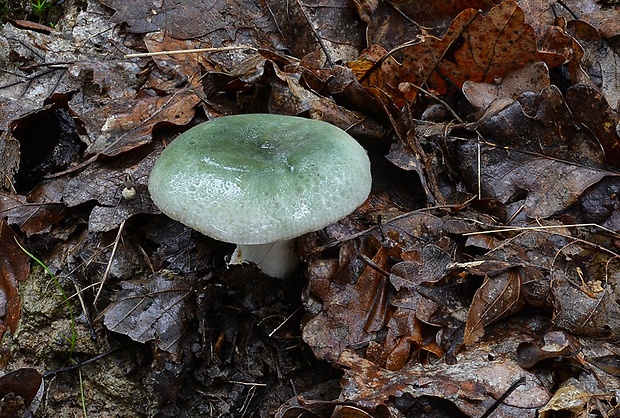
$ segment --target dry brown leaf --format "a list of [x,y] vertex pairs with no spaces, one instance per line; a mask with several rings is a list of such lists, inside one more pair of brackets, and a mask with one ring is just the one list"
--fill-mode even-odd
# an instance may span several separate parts
[[[565,94],[566,103],[572,114],[576,123],[585,126],[595,135],[604,150],[606,163],[612,167],[616,167],[620,166],[620,135],[616,126],[617,114],[608,103],[604,95],[591,85],[581,84],[575,84],[569,88]],[[614,96],[620,98],[620,84],[617,85],[618,89],[613,91]]]
[[140,33],[166,31],[173,37],[181,39],[192,39],[217,32],[218,37],[228,36],[231,40],[235,39],[235,28],[246,27],[255,27],[265,34],[272,33],[277,35],[277,27],[272,21],[267,10],[261,10],[256,3],[237,4],[229,5],[223,0],[193,0],[179,3],[149,3],[131,4],[116,0],[105,0],[101,2],[117,11],[112,17],[112,21],[118,23],[122,22],[127,23],[130,31]]
[[[118,228],[122,222],[137,214],[146,213],[160,213],[153,203],[148,192],[147,183],[149,174],[153,164],[162,149],[161,144],[144,148],[139,152],[134,153],[133,158],[124,159],[122,164],[108,164],[96,162],[92,164],[75,176],[59,179],[63,185],[62,200],[66,206],[73,207],[91,201],[99,203],[91,211],[88,222],[90,232],[104,232]],[[128,191],[133,194],[128,195]]]
[[33,368],[21,368],[7,373],[0,377],[0,403],[3,415],[7,417],[12,416],[34,416],[39,405],[36,401],[37,395],[41,398],[44,386],[43,377],[37,369]]
[[534,367],[538,363],[544,360],[552,358],[559,359],[563,359],[570,358],[576,355],[581,351],[582,347],[577,339],[561,331],[550,331],[543,336],[543,338],[533,342],[524,342],[520,343],[516,350],[517,360],[520,366],[527,369]]
[[579,65],[582,71],[588,75],[592,84],[598,88],[610,107],[615,111],[620,110],[620,56],[608,40],[604,39],[596,29],[585,22],[577,20],[568,23],[567,27],[567,31],[574,37],[579,57]]
[[547,66],[542,62],[535,62],[521,68],[510,72],[504,76],[499,84],[482,83],[473,81],[466,81],[463,85],[462,90],[464,95],[473,106],[479,109],[486,109],[490,106],[492,102],[498,99],[507,97],[513,99],[517,99],[519,95],[525,92],[537,92],[549,86],[550,84],[549,72]]
[[474,296],[469,311],[464,333],[464,344],[471,345],[480,339],[484,333],[484,328],[490,324],[500,319],[517,312],[523,308],[524,304],[522,292],[522,284],[523,280],[522,273],[519,269],[513,269],[506,272],[493,276],[486,276],[483,283]]
[[587,189],[580,198],[581,212],[584,221],[594,223],[613,231],[620,231],[620,178],[614,176],[605,178],[595,185]]
[[14,185],[15,181],[14,176],[17,172],[19,168],[20,152],[19,142],[7,131],[0,131],[0,154],[2,158],[0,162],[0,189],[10,190]]
[[570,277],[557,271],[551,286],[555,310],[553,320],[556,326],[576,335],[610,338],[620,338],[620,306],[614,291],[607,286],[603,288],[595,287],[593,283],[582,282],[578,272],[573,270],[567,272]]
[[381,136],[385,131],[377,122],[364,116],[359,112],[352,111],[340,105],[332,98],[321,95],[303,86],[299,80],[299,74],[285,72],[272,65],[277,77],[270,77],[271,92],[268,106],[270,113],[297,115],[307,113],[311,118],[325,121],[337,126],[355,136],[365,134],[372,137]]
[[444,34],[451,23],[458,14],[466,9],[480,10],[486,12],[501,1],[499,0],[453,0],[437,2],[392,1],[388,2],[356,0],[361,18],[368,24],[367,37],[369,44],[378,44],[388,49],[404,44],[420,34],[427,33],[437,36]]
[[523,11],[512,1],[505,1],[491,9],[486,16],[473,9],[466,10],[457,16],[443,38],[427,37],[425,42],[405,49],[403,62],[398,75],[399,88],[409,100],[414,99],[418,91],[415,87],[428,83],[430,87],[439,93],[444,93],[447,89],[446,79],[460,88],[466,80],[490,83],[511,71],[533,62],[542,61],[552,68],[562,64],[566,58],[558,54],[537,51],[536,37],[532,28],[524,22]]
[[594,398],[596,394],[591,392],[578,380],[574,378],[569,378],[554,394],[547,404],[540,409],[540,417],[543,418],[553,417],[553,411],[569,411],[574,415],[583,417],[583,413],[587,411],[587,406],[590,400]]
[[[349,265],[352,261],[351,247],[345,246],[341,253],[340,262],[335,277],[326,277],[320,269],[321,263],[309,266],[309,292],[322,303],[322,310],[304,325],[303,338],[312,348],[316,357],[334,361],[343,350],[377,338],[377,334],[385,325],[388,303],[389,281],[380,273],[368,266],[364,267],[358,277],[354,277]],[[383,248],[372,258],[376,265],[385,266],[387,255]]]
[[520,321],[509,321],[501,326],[494,327],[489,336],[474,347],[461,353],[457,364],[449,365],[442,361],[425,364],[411,364],[396,372],[386,370],[356,355],[351,351],[344,351],[337,362],[345,368],[342,393],[339,400],[348,404],[364,406],[371,413],[391,408],[405,415],[416,416],[422,412],[414,409],[418,402],[398,402],[405,399],[422,401],[428,397],[442,399],[444,403],[433,405],[432,411],[442,411],[443,416],[481,416],[505,390],[521,377],[525,380],[525,384],[517,389],[503,402],[495,414],[507,418],[535,417],[537,409],[546,403],[550,396],[537,377],[519,367],[514,358],[514,352],[518,340],[528,339],[534,336],[526,336],[526,329]]
[[30,271],[30,260],[28,256],[20,247],[17,241],[17,236],[9,226],[5,220],[1,218],[0,223],[0,253],[0,291],[1,297],[0,310],[3,314],[0,318],[0,339],[8,329],[15,336],[20,317],[21,308],[18,287],[19,282],[24,282],[27,278]]
[[546,15],[549,23],[553,22],[559,16],[564,17],[567,21],[576,20],[575,15],[580,20],[595,28],[604,38],[610,39],[620,34],[620,10],[618,10],[617,4],[612,0],[604,0],[600,1],[594,0],[568,0],[564,2],[565,6],[560,8],[550,7],[546,10]]
[[[576,202],[585,190],[606,176],[615,174],[604,169],[604,158],[597,140],[591,133],[583,130],[576,124],[559,91],[553,85],[538,94],[532,93],[525,94],[495,114],[485,116],[476,130],[490,143],[479,148],[475,142],[462,142],[459,146],[460,150],[457,162],[471,190],[477,190],[479,183],[483,197],[497,199],[504,203],[523,200],[523,210],[530,218],[545,218],[564,210]],[[476,169],[480,157],[481,173]]]
[[[170,95],[159,96],[152,91],[145,90],[141,91],[136,98],[136,104],[128,111],[120,111],[107,116],[105,123],[101,129],[101,133],[98,137],[87,149],[87,153],[113,156],[132,149],[151,141],[153,127],[159,123],[171,123],[181,125],[189,123],[194,115],[194,107],[201,100],[190,90],[183,89]],[[126,105],[122,107],[126,109]]]
[[[89,8],[77,12],[66,31],[53,31],[48,35],[26,30],[20,30],[9,24],[3,26],[0,31],[2,55],[13,59],[1,62],[4,70],[0,74],[0,129],[6,130],[11,123],[33,113],[52,108],[51,103],[65,103],[68,99],[74,116],[80,119],[92,109],[108,106],[107,100],[123,96],[125,109],[130,106],[127,94],[128,86],[131,86],[131,93],[135,94],[136,75],[140,69],[139,65],[128,60],[119,60],[121,43],[117,43],[118,36],[100,4],[92,4]],[[101,127],[101,119],[91,131],[87,125],[87,130],[92,139],[96,138]],[[73,95],[77,90],[82,93]],[[108,46],[117,45],[116,49]],[[86,143],[89,138],[82,138]]]

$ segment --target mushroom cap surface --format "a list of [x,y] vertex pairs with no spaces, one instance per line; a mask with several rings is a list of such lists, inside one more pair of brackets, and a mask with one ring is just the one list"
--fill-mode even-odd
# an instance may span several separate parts
[[148,187],[152,198],[161,211],[170,217],[192,228],[218,240],[240,244],[260,244],[293,238],[308,232],[320,229],[346,216],[363,203],[370,193],[371,183],[370,163],[366,151],[346,132],[328,123],[299,117],[267,114],[246,114],[221,117],[196,126],[182,134],[167,147],[156,162],[149,177]]

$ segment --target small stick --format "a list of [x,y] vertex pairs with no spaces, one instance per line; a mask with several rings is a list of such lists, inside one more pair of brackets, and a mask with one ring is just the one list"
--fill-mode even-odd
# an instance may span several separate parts
[[109,275],[111,268],[112,263],[120,240],[121,235],[123,231],[126,219],[123,219],[120,225],[114,244],[110,258],[100,284],[100,285],[93,302],[93,306],[95,306],[102,290],[103,286]]
[[507,227],[490,230],[471,232],[461,234],[464,236],[478,235],[495,233],[502,232],[524,231],[533,230],[546,230],[567,228],[588,227],[594,227],[599,228],[613,235],[614,236],[618,237],[617,233],[609,229],[597,224],[593,223],[585,223],[581,224],[552,225],[542,226],[534,226],[512,227],[507,226]]
[[54,370],[43,373],[43,377],[46,379],[55,376],[60,373],[71,371],[78,369],[86,365],[93,363],[98,360],[107,356],[119,350],[119,348],[114,348],[106,352],[95,356],[89,359],[74,365],[69,366],[64,368]]
[[275,328],[267,335],[270,337],[271,337],[290,319],[302,308],[300,307],[299,306],[296,310],[287,317]]
[[160,51],[144,53],[140,53],[128,54],[124,55],[124,58],[139,58],[156,56],[167,55],[171,55],[192,53],[215,52],[234,50],[242,50],[246,49],[258,52],[257,48],[247,45],[237,45],[239,46],[218,47],[204,48],[194,49],[180,50]]
[[526,383],[526,377],[522,377],[515,381],[504,393],[499,399],[497,399],[491,407],[486,410],[484,414],[479,417],[481,418],[486,418],[490,416],[504,401],[509,396],[519,387]]

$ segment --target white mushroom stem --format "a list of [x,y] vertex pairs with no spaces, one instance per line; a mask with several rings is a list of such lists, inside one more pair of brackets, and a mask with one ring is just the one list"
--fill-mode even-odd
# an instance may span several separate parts
[[265,244],[249,245],[238,245],[231,257],[229,264],[241,264],[248,261],[255,263],[265,274],[277,278],[283,279],[291,275],[295,270],[299,263],[299,259],[297,255],[291,248],[292,240],[283,240]]

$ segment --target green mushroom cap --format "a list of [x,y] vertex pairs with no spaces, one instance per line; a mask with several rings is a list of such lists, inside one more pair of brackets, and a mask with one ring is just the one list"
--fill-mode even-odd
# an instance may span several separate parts
[[371,185],[370,163],[366,151],[346,132],[325,122],[297,117],[266,114],[248,114],[222,117],[196,126],[179,136],[164,150],[152,169],[148,185],[152,199],[162,212],[188,226],[218,240],[240,244],[261,244],[293,238],[308,232],[320,229],[348,215],[369,196]]

